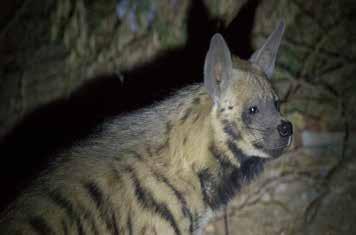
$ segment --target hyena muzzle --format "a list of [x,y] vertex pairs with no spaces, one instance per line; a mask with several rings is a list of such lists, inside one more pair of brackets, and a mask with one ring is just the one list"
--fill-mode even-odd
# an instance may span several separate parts
[[58,156],[58,160],[21,195],[2,215],[0,222],[0,234],[118,234],[122,235],[143,234],[198,234],[206,221],[219,209],[225,206],[241,187],[252,180],[262,169],[266,160],[278,157],[291,142],[292,134],[292,125],[279,113],[279,100],[270,83],[274,67],[277,52],[284,29],[284,24],[280,23],[261,48],[253,54],[249,61],[237,60],[233,65],[228,47],[220,34],[213,35],[204,65],[204,84],[191,85],[161,103],[138,111],[129,115],[118,117],[104,123],[102,132],[81,142]]

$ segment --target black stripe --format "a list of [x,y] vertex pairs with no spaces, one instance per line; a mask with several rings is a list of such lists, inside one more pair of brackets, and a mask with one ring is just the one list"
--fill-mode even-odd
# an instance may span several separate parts
[[186,135],[183,139],[183,145],[185,145],[187,141],[187,140],[188,139]]
[[218,149],[213,143],[209,148],[209,150],[212,155],[219,163],[220,168],[217,170],[211,171],[208,169],[204,169],[198,172],[198,176],[200,183],[202,192],[203,200],[209,207],[213,209],[217,209],[224,205],[228,203],[239,190],[241,186],[240,177],[241,179],[241,174],[240,170],[236,165],[232,164],[230,160],[225,156],[223,152]]
[[227,204],[239,190],[241,185],[239,179],[239,169],[233,168],[236,170],[229,170],[230,173],[218,173],[214,175],[207,169],[202,170],[198,172],[198,176],[200,181],[203,199],[204,203],[212,209],[218,209]]
[[168,121],[166,124],[166,129],[165,133],[168,137],[172,129],[172,124]]
[[[80,220],[76,220],[76,224],[78,235],[85,235],[84,228]],[[92,224],[92,227],[95,228],[94,233],[97,234],[99,233],[97,232],[94,224]]]
[[224,161],[224,160],[223,157],[222,159],[223,155],[219,153],[215,145],[213,144],[209,146],[209,151],[214,158],[220,163]]
[[189,230],[192,235],[194,231],[193,217],[191,212],[188,206],[187,202],[182,193],[177,190],[167,178],[163,175],[153,170],[152,171],[153,174],[157,180],[162,182],[167,185],[167,187],[171,189],[174,194],[181,205],[182,214],[186,217],[188,217],[190,223]]
[[184,123],[190,115],[192,111],[192,108],[188,108],[185,112],[182,118],[180,119],[181,123]]
[[90,197],[94,202],[96,204],[97,208],[100,208],[102,206],[103,200],[103,194],[96,183],[92,182],[89,182],[84,184],[84,187],[87,191]]
[[163,144],[162,144],[155,149],[155,153],[157,154],[161,154],[160,153],[163,149],[168,148],[169,144],[169,136],[172,129],[172,124],[169,122],[167,122],[166,125],[166,129],[165,133],[166,139]]
[[108,230],[113,234],[118,235],[117,222],[115,218],[116,217],[113,209],[114,207],[110,202],[110,201],[109,197],[104,195],[103,191],[100,189],[99,185],[93,182],[89,182],[84,184],[84,187],[87,191],[89,195],[94,202],[97,208],[102,219],[105,223],[107,227]]
[[165,220],[170,224],[174,231],[176,235],[181,235],[181,233],[175,220],[174,217],[168,208],[166,204],[157,202],[154,198],[151,192],[150,192],[141,185],[133,170],[132,169],[128,169],[132,174],[132,180],[134,185],[135,191],[135,195],[137,198],[142,207],[151,211],[158,214],[161,218]]
[[221,171],[226,174],[226,172],[227,174],[229,169],[237,169],[235,165],[233,165],[229,159],[221,152],[220,152],[214,144],[212,144],[209,148],[209,150],[211,154],[219,163],[221,168],[222,168]]
[[165,148],[169,146],[170,137],[170,133],[172,129],[172,124],[169,122],[167,122],[166,125],[166,129],[165,133],[166,139],[164,143],[156,148],[155,151],[155,152],[157,155],[160,154],[161,151]]
[[198,174],[198,178],[199,178],[204,202],[213,209],[217,209],[224,205],[226,205],[240,189],[243,183],[248,183],[263,170],[263,165],[266,160],[258,157],[250,156],[246,156],[233,141],[229,140],[226,143],[229,149],[240,162],[240,167],[238,168],[230,162],[228,158],[214,145],[210,146],[209,149],[213,157],[215,157],[220,164],[220,170],[211,171],[208,169],[201,170]]
[[61,223],[63,230],[64,235],[68,235],[69,233],[68,225],[64,219],[63,220],[62,218]]
[[258,157],[249,157],[248,159],[244,161],[240,168],[243,182],[248,183],[252,180],[263,171],[264,167],[264,163],[268,160]]
[[227,141],[227,145],[229,149],[238,160],[239,160],[240,164],[243,164],[244,162],[247,158],[247,156],[243,153],[241,149],[239,149],[235,143],[233,141],[229,140]]
[[200,113],[197,113],[194,118],[192,122],[193,123],[194,123],[199,119],[200,115]]
[[201,191],[203,199],[204,204],[212,208],[213,206],[212,202],[211,201],[211,196],[209,195],[208,188],[209,182],[212,182],[212,175],[209,173],[208,169],[204,169],[197,173],[198,176],[201,188]]
[[263,143],[253,143],[253,146],[257,148],[258,149],[262,149],[265,147],[261,144]]
[[119,229],[117,223],[116,214],[113,210],[112,212],[112,218],[111,218],[113,226],[113,233],[114,235],[118,235],[120,234]]
[[168,135],[166,140],[162,145],[158,146],[156,150],[155,151],[157,155],[160,154],[161,151],[169,146],[169,137]]
[[[116,214],[114,210],[112,210],[112,218],[113,224],[114,234],[120,234],[120,230],[118,226],[119,221],[117,219],[117,212],[116,210]],[[114,165],[112,168],[112,173],[113,177],[115,177],[117,184],[122,183],[122,179],[120,174],[117,169],[116,169]]]
[[[90,222],[87,223],[92,224],[93,228],[95,228],[93,221],[94,221],[93,217],[88,215],[88,214],[79,209],[79,208],[75,209],[72,203],[64,196],[59,191],[53,190],[49,192],[48,191],[48,195],[51,200],[59,207],[65,210],[65,212],[67,216],[71,222],[76,224],[78,234],[80,235],[84,235],[84,229],[81,218],[80,214],[85,214],[87,215],[83,217],[90,217]],[[79,215],[78,209],[79,210],[81,211]]]
[[35,216],[35,217],[30,218],[29,223],[34,230],[39,234],[48,235],[55,234],[54,230],[52,229],[48,223],[43,217],[39,216]]
[[129,235],[133,235],[133,229],[131,215],[132,214],[128,213],[127,224],[127,228]]
[[247,182],[249,182],[262,172],[264,167],[264,164],[267,160],[259,157],[251,156],[246,156],[238,147],[235,143],[229,140],[227,143],[228,147],[233,154],[237,157],[240,162],[241,182],[249,183]]
[[198,97],[194,98],[194,99],[192,103],[195,105],[199,104],[200,103],[200,99],[201,98]]
[[226,134],[230,137],[234,139],[235,141],[240,138],[240,136],[236,127],[236,124],[234,123],[228,122],[224,122],[224,129],[223,129]]

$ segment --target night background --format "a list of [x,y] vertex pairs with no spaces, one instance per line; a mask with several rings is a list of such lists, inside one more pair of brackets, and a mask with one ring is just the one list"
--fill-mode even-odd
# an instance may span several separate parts
[[211,36],[218,31],[223,35],[234,55],[247,60],[254,50],[261,45],[282,18],[287,25],[279,51],[273,83],[282,101],[282,113],[293,123],[295,132],[292,146],[284,156],[267,164],[265,172],[234,199],[227,209],[206,227],[205,234],[283,235],[308,234],[356,234],[356,161],[355,150],[356,124],[353,120],[356,116],[356,2],[352,0],[287,1],[283,0],[120,0],[116,1],[70,0],[3,0],[0,11],[0,211],[4,208],[49,165],[56,153],[100,129],[101,123],[106,119],[135,110],[160,101],[180,88],[203,80],[203,64]]

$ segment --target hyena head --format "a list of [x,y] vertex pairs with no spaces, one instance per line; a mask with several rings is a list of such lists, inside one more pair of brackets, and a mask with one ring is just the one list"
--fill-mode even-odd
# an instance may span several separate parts
[[281,22],[262,47],[253,54],[249,61],[237,60],[236,66],[233,66],[231,58],[230,52],[222,36],[219,34],[214,35],[210,43],[210,47],[206,57],[204,69],[204,83],[210,96],[214,102],[212,112],[214,136],[215,136],[215,145],[227,145],[235,158],[239,155],[266,158],[271,158],[278,157],[287,146],[291,143],[292,133],[292,124],[281,116],[279,108],[279,99],[272,87],[270,81],[274,68],[277,52],[284,29],[284,23]]

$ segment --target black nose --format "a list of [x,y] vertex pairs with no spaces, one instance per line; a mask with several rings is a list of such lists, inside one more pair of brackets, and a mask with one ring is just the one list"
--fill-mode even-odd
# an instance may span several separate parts
[[293,128],[292,124],[288,121],[284,121],[282,120],[281,124],[278,125],[277,128],[281,137],[288,137],[292,135],[293,133]]

